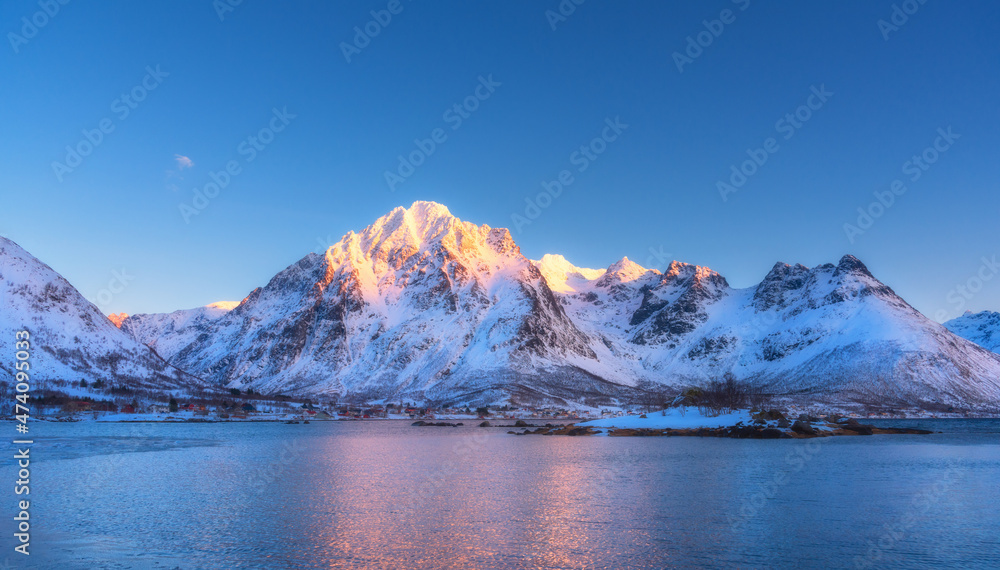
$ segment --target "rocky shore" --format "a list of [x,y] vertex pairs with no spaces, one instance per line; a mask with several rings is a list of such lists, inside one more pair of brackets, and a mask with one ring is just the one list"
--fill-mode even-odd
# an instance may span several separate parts
[[[547,423],[543,425],[527,423],[523,420],[517,420],[511,425],[492,424],[490,421],[483,421],[477,426],[483,428],[560,428],[566,424],[555,424]],[[419,420],[412,423],[411,426],[418,427],[457,427],[465,425],[461,422],[456,423],[444,422],[431,422]]]
[[796,420],[790,420],[781,411],[772,410],[752,414],[750,423],[738,422],[734,425],[725,427],[670,428],[614,427],[604,428],[585,425],[544,426],[519,432],[513,431],[507,432],[516,435],[557,435],[580,436],[606,434],[613,437],[644,437],[667,436],[712,437],[747,439],[798,439],[840,436],[859,436],[889,434],[930,434],[935,432],[920,429],[879,427],[860,423],[857,419],[840,417],[835,415],[818,417],[802,414]]

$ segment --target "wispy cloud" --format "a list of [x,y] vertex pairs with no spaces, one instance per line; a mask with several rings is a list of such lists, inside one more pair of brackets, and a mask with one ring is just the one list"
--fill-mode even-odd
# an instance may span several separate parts
[[189,157],[177,154],[175,154],[175,159],[179,170],[193,167],[194,165],[193,161]]
[[176,167],[176,169],[169,169],[165,171],[165,184],[167,189],[173,192],[177,192],[180,188],[175,184],[171,183],[171,179],[184,180],[184,176],[182,175],[182,171],[193,167],[195,162],[187,156],[176,154],[174,156]]

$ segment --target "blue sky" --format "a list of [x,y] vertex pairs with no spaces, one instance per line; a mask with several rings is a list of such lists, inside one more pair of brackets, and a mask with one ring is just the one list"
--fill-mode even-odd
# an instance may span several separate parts
[[[559,1],[400,2],[385,26],[368,23],[391,2],[244,2],[221,16],[211,0],[162,3],[70,2],[49,18],[35,0],[0,3],[3,135],[0,139],[3,202],[0,231],[63,274],[106,312],[158,312],[241,298],[292,262],[393,209],[420,199],[444,202],[461,219],[510,228],[527,257],[560,252],[579,266],[604,267],[623,256],[662,269],[664,256],[715,268],[739,288],[756,284],[776,261],[818,265],[852,252],[914,306],[933,318],[957,316],[962,310],[1000,309],[1000,277],[989,260],[1000,254],[1000,110],[1000,5],[990,1],[902,3],[893,23],[894,2],[778,3],[720,0],[692,3],[586,1],[559,19]],[[384,176],[439,128],[443,140],[392,192]],[[178,207],[232,166],[228,185],[186,220]],[[536,212],[525,208],[565,169],[573,180]],[[84,130],[95,140],[101,139],[71,172],[52,163],[67,164],[67,145],[88,151]],[[719,188],[736,166],[754,173],[723,201]],[[344,48],[366,24],[379,33],[345,58]],[[774,138],[763,165],[742,164]],[[912,180],[914,154],[935,159]],[[858,224],[859,207],[874,213],[870,227]],[[474,107],[458,122],[454,104]],[[127,286],[108,286],[124,268]],[[907,190],[888,197],[897,178]],[[890,206],[873,208],[877,191]],[[863,230],[848,238],[845,222]],[[939,128],[959,136],[940,141]],[[628,127],[604,128],[616,119]]]

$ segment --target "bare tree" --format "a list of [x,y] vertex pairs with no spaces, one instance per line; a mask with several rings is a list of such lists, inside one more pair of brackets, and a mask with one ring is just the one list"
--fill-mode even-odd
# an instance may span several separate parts
[[772,397],[760,383],[747,383],[747,396],[749,407],[752,409],[762,411],[771,405]]
[[702,391],[698,406],[701,411],[707,415],[718,415],[722,413],[729,413],[735,410],[747,407],[749,400],[749,389],[747,385],[737,381],[733,373],[726,373],[721,380],[711,381]]

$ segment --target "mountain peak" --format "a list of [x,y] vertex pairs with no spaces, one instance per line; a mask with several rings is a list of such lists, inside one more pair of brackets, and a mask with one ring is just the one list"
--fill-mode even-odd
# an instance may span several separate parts
[[650,271],[651,271],[630,260],[627,256],[610,265],[607,270],[607,274],[615,274],[622,278],[622,280],[633,280]]
[[978,312],[974,312],[970,310],[966,310],[961,316],[951,320],[948,323],[965,321],[968,322],[994,322],[1000,326],[1000,312],[985,310]]
[[108,315],[109,320],[119,329],[122,327],[122,323],[130,316],[126,313],[122,312],[123,313],[112,314]]
[[[374,299],[390,289],[394,290],[406,283],[422,279],[429,271],[436,279],[446,275],[447,282],[441,287],[450,287],[469,278],[477,279],[481,285],[490,281],[495,274],[534,269],[523,255],[507,229],[490,227],[460,220],[443,205],[428,201],[416,201],[409,208],[397,207],[359,232],[349,232],[339,241],[328,248],[323,255],[303,258],[296,273],[306,272],[321,292],[340,275],[354,275],[353,285],[359,294]],[[288,274],[287,278],[296,283],[296,275]]]
[[[409,208],[397,207],[363,230],[360,234],[369,242],[375,244],[383,242],[392,237],[399,237],[415,245],[447,231],[453,226],[462,222],[452,214],[446,206],[431,201],[416,201]],[[348,237],[354,234],[350,231]]]
[[433,225],[442,218],[448,220],[457,220],[446,206],[435,202],[427,201],[414,201],[409,208],[398,206],[385,215],[376,220],[373,226],[397,228],[401,225],[406,225],[416,228],[423,228]]
[[986,311],[975,313],[967,310],[962,316],[943,323],[946,328],[955,334],[996,353],[1000,353],[1000,312]]
[[453,218],[454,217],[445,205],[431,201],[421,201],[419,200],[412,203],[410,207],[405,211],[413,217],[418,217],[426,219],[445,217]]
[[848,254],[842,257],[839,262],[836,269],[837,274],[845,274],[850,273],[873,277],[867,267],[859,259],[852,255]]
[[781,261],[775,263],[772,268],[765,277],[762,283],[766,283],[791,279],[800,279],[809,274],[811,269],[801,264],[792,265]]
[[602,287],[616,286],[622,284],[636,281],[647,275],[659,275],[659,271],[647,269],[633,262],[624,256],[621,260],[611,264],[599,279],[595,282],[595,286]]
[[573,293],[584,283],[598,278],[605,274],[605,269],[593,269],[578,267],[569,262],[564,256],[556,254],[545,254],[540,261],[531,261],[539,270],[546,282],[552,290],[561,293]]
[[585,268],[576,266],[566,259],[563,255],[557,254],[544,254],[540,261],[534,262],[540,270],[553,272],[557,271],[568,274],[578,274],[588,279],[594,279],[603,274],[606,270]]
[[697,266],[675,260],[672,260],[665,273],[665,277],[678,277],[682,272],[691,271]]
[[729,286],[725,278],[720,274],[708,267],[695,265],[674,260],[670,264],[663,275],[663,282],[675,282],[679,279],[686,279],[691,278],[696,286],[713,285],[725,288]]

